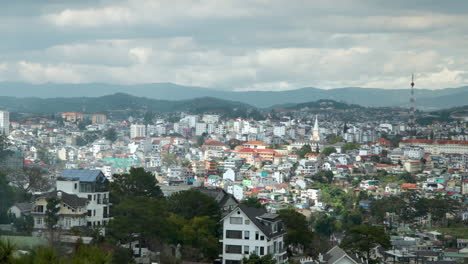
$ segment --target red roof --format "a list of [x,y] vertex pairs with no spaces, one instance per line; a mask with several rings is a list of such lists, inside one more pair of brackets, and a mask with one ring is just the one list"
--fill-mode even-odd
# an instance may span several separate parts
[[387,146],[391,146],[392,144],[388,139],[382,138],[380,138],[378,139],[371,144],[378,144]]
[[402,185],[402,189],[414,189],[418,188],[417,185],[418,184],[410,183],[403,183]]
[[215,146],[225,146],[225,144],[217,140],[209,139],[204,141],[204,145]]

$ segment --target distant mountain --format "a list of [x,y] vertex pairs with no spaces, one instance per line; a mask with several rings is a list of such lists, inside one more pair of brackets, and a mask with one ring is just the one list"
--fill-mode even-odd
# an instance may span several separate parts
[[310,109],[314,109],[318,110],[322,109],[333,110],[342,110],[357,109],[361,109],[364,107],[359,105],[354,104],[350,104],[342,102],[338,102],[333,100],[325,99],[320,99],[320,100],[312,102],[301,103],[297,104],[292,104],[280,105],[274,106],[277,107],[287,109],[295,110],[306,109],[304,108]]
[[[102,96],[117,93],[125,93],[136,96],[162,100],[185,100],[203,97],[209,97],[242,102],[260,108],[270,107],[274,105],[294,104],[327,99],[366,106],[409,106],[410,89],[387,89],[350,87],[326,90],[315,88],[306,88],[284,91],[256,91],[236,92],[197,87],[182,86],[170,83],[164,83],[129,85],[118,85],[94,83],[88,84],[44,84],[36,85],[20,83],[5,83],[0,83],[0,90],[2,96],[51,98],[64,97]],[[468,101],[468,86],[457,88],[449,88],[436,90],[420,89],[415,90],[416,107],[423,110],[434,110],[465,105]]]
[[23,98],[0,96],[0,109],[20,112],[43,113],[69,112],[74,111],[80,112],[84,109],[89,113],[97,113],[101,112],[122,110],[135,111],[146,110],[164,112],[187,111],[198,113],[207,112],[231,112],[236,109],[252,109],[255,107],[242,103],[225,100],[209,97],[205,97],[187,100],[174,101],[153,99],[149,98],[132,96],[124,93],[117,93],[115,94],[97,97],[78,97],[66,98],[62,97],[54,98],[41,98],[33,97]]

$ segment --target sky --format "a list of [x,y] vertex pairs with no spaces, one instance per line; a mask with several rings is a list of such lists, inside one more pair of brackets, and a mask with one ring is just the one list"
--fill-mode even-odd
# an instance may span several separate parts
[[304,87],[331,88],[346,87],[405,88],[409,86],[411,73],[415,72],[417,88],[436,89],[468,85],[468,1],[464,0],[227,0],[84,0],[77,1],[61,0],[19,0],[2,2],[0,10],[0,82],[49,83],[92,83],[131,84],[165,82],[227,90],[286,90]]

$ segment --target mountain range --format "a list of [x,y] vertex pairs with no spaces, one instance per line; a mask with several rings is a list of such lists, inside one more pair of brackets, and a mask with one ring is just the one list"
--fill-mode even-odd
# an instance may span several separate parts
[[[409,107],[410,89],[386,89],[350,87],[325,90],[311,87],[284,91],[227,91],[208,88],[184,86],[168,83],[141,84],[129,85],[119,85],[95,83],[85,84],[33,84],[2,82],[0,86],[1,95],[4,96],[25,98],[26,97],[53,98],[88,97],[98,97],[116,93],[125,93],[135,96],[161,100],[187,100],[204,97],[218,98],[224,100],[236,101],[259,108],[265,108],[277,105],[295,104],[326,99],[366,106],[398,106]],[[424,89],[415,89],[416,107],[423,110],[433,110],[461,106],[468,104],[468,86],[434,90]]]

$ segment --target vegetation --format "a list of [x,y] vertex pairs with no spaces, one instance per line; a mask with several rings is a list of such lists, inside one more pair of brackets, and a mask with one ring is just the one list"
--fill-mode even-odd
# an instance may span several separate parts
[[322,150],[322,154],[328,156],[333,153],[336,153],[337,151],[335,147],[327,147]]

